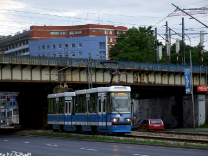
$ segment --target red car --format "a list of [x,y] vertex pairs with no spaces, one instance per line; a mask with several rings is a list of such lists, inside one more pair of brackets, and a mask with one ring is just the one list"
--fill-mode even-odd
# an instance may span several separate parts
[[138,126],[138,130],[158,130],[163,131],[164,129],[164,124],[162,120],[160,119],[147,119],[143,120],[143,122]]

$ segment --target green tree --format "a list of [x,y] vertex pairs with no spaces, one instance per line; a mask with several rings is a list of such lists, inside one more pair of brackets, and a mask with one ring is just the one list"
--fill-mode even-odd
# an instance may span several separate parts
[[[190,50],[191,48],[191,53],[192,61],[193,65],[201,65],[201,49],[200,45],[194,46],[195,47],[190,47],[190,45],[186,45],[185,43],[185,63],[188,64],[190,63]],[[171,62],[172,64],[176,64],[177,57],[176,56],[176,45],[174,44],[172,44],[171,49]],[[178,60],[179,64],[182,64],[182,56],[183,58],[182,49],[182,43],[180,40],[180,48]],[[204,53],[204,62],[207,62],[208,64],[208,59],[207,57],[208,55],[205,51]]]
[[117,44],[111,46],[110,52],[110,57],[115,60],[126,61],[148,62],[155,62],[155,45],[154,47],[155,42],[155,38],[153,35],[154,32],[151,30],[151,26],[147,27],[139,27],[138,29],[134,27],[129,29],[126,34],[120,34],[118,38],[117,39]]

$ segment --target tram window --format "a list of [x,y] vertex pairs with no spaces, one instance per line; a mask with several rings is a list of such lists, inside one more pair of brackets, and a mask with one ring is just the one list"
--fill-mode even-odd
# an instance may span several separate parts
[[110,97],[108,93],[107,97],[107,101],[108,113],[110,113]]
[[51,102],[50,104],[51,99],[49,99],[48,102],[48,114],[51,114]]
[[92,112],[97,113],[97,94],[96,93],[92,93],[91,95],[90,93],[90,102],[91,100],[90,107],[90,112],[92,113],[94,113]]
[[56,112],[56,99],[52,99],[51,103],[52,101],[52,114],[55,114]]
[[59,98],[59,114],[63,114],[64,112],[64,97],[60,97],[62,98]]
[[99,99],[99,112],[101,112],[101,99]]
[[76,106],[75,107],[76,113],[85,113],[86,111],[86,107],[85,109],[86,105],[86,100],[85,102],[86,98],[85,95],[78,95],[76,99]]
[[74,104],[72,104],[72,115],[74,115],[75,114],[74,109]]
[[69,113],[71,113],[71,102],[69,102]]
[[103,112],[105,112],[106,103],[106,99],[104,99],[103,108]]
[[65,102],[65,113],[67,113],[67,102]]

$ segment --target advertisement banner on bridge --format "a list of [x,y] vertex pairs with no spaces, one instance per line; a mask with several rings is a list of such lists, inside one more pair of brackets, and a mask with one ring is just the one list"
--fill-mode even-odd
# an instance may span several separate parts
[[185,84],[185,93],[187,94],[191,94],[191,90],[190,79],[190,68],[184,68],[184,72]]
[[208,85],[198,85],[197,88],[197,92],[208,92]]

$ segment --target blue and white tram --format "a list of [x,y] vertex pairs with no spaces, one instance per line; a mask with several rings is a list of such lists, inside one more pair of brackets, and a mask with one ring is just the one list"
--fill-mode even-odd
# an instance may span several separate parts
[[105,133],[124,133],[131,132],[132,119],[131,110],[131,102],[130,96],[131,88],[124,86],[111,86],[109,87],[101,87],[89,89],[75,91],[76,96],[75,105],[75,121],[77,129],[84,131],[91,131]]
[[57,130],[75,130],[76,128],[75,124],[75,120],[74,103],[73,105],[75,98],[75,92],[64,92],[66,93],[50,94],[48,96],[48,117],[47,121],[48,125],[52,127],[54,131]]
[[118,133],[122,134],[126,133],[131,132],[132,121],[131,108],[131,101],[130,96],[131,88],[127,86],[112,86],[108,87],[102,87],[94,88],[90,89],[78,90],[74,92],[69,92],[54,94],[48,94],[48,125],[52,126],[53,130],[67,130],[88,131],[92,131],[96,133],[98,132],[103,133]]

